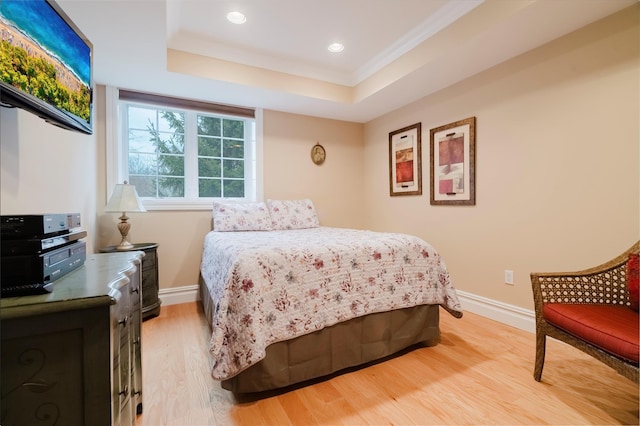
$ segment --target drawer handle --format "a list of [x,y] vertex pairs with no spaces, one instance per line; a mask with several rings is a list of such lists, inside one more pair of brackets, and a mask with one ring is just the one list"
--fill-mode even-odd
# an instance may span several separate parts
[[139,293],[139,291],[138,287],[134,287],[136,288],[131,288],[130,294],[131,293]]
[[26,382],[21,385],[28,389],[32,392],[35,393],[43,393],[49,390],[57,384],[58,383],[48,383],[41,381],[39,382]]
[[126,325],[128,321],[128,316],[125,316],[124,318],[118,321],[118,324],[122,325],[123,327],[126,326]]

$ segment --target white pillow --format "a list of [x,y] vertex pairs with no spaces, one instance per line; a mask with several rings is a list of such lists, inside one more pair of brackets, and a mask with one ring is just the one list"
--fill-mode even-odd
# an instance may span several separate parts
[[268,231],[272,229],[271,220],[266,204],[263,202],[238,203],[225,202],[213,202],[213,213],[214,231],[224,232],[233,231]]
[[277,230],[284,230],[295,229],[312,228],[320,226],[314,205],[310,199],[294,200],[275,200],[267,199],[267,205],[272,222],[272,229]]

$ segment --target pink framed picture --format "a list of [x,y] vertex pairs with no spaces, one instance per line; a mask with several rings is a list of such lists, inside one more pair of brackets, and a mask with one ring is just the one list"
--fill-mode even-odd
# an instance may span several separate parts
[[417,123],[389,133],[389,172],[390,196],[411,195],[422,195],[421,136],[421,123]]
[[435,128],[430,130],[430,156],[431,160],[430,181],[430,197],[431,205],[475,205],[475,126],[476,120],[474,116],[466,119]]

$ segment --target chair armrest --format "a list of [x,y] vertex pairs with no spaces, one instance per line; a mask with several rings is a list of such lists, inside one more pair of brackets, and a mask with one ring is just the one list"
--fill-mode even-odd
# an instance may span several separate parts
[[640,242],[636,242],[633,246],[612,260],[598,266],[580,271],[572,272],[540,273],[531,273],[531,279],[536,316],[541,315],[543,305],[547,303],[597,304],[630,305],[627,284],[627,261],[630,254],[640,252]]

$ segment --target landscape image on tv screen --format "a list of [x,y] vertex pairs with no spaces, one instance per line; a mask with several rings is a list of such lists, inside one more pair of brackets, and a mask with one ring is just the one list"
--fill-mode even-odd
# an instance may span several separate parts
[[88,123],[91,116],[91,47],[56,11],[46,0],[0,0],[0,81],[21,91],[30,94],[56,108],[81,118]]

